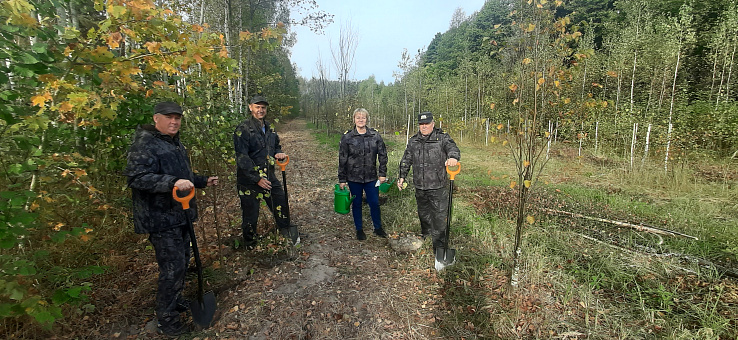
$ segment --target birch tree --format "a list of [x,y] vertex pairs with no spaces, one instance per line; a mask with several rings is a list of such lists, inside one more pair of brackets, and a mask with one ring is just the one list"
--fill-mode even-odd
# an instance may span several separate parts
[[674,64],[674,70],[672,82],[672,87],[668,120],[668,126],[664,166],[664,172],[668,171],[669,154],[672,141],[672,137],[674,117],[674,106],[677,99],[676,93],[680,67],[683,62],[682,59],[686,45],[691,44],[694,40],[694,32],[692,26],[693,13],[691,7],[685,4],[680,9],[680,14],[678,18],[674,18],[671,25],[673,34],[668,41],[672,47]]
[[570,32],[568,28],[570,21],[569,17],[555,18],[555,11],[560,3],[550,3],[543,1],[531,4],[522,0],[516,6],[514,32],[511,43],[513,52],[506,54],[514,68],[510,74],[508,90],[513,94],[512,107],[515,111],[512,116],[515,123],[510,138],[502,143],[508,145],[517,170],[517,180],[510,183],[511,188],[517,189],[517,215],[510,278],[511,285],[516,286],[519,281],[523,229],[525,225],[535,223],[535,217],[527,214],[527,205],[531,190],[547,162],[544,152],[548,139],[552,137],[548,131],[548,119],[555,117],[561,103],[551,101],[541,105],[540,97],[570,89],[572,79],[569,68],[562,65],[560,61],[573,53],[569,45],[581,36],[581,32]]

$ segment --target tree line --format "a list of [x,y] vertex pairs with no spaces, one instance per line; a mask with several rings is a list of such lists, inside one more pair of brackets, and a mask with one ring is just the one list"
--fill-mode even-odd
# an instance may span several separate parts
[[[377,83],[373,78],[351,82],[351,92],[343,96],[322,76],[303,81],[301,88],[302,107],[315,123],[328,127],[335,125],[336,120],[347,121],[348,105],[366,107],[375,112],[374,125],[396,131],[404,129],[416,113],[427,110],[440,114],[442,125],[460,139],[468,138],[480,142],[490,140],[488,126],[497,127],[502,123],[505,133],[520,109],[515,92],[521,69],[527,67],[525,53],[520,48],[521,29],[533,32],[564,26],[571,33],[560,55],[547,61],[540,70],[544,82],[555,77],[550,70],[559,68],[567,77],[553,80],[558,87],[553,95],[539,98],[541,106],[556,107],[542,119],[552,124],[557,141],[579,142],[628,157],[632,145],[639,151],[639,157],[666,160],[695,153],[708,153],[716,157],[735,156],[738,133],[738,106],[736,102],[736,48],[738,44],[738,6],[735,0],[704,2],[693,1],[597,0],[548,1],[488,0],[480,10],[468,16],[458,9],[448,30],[437,34],[424,50],[404,53],[398,65],[401,70],[392,84]],[[520,15],[530,6],[551,12],[546,19]]]
[[631,168],[647,161],[661,162],[668,173],[673,159],[685,160],[692,156],[735,157],[738,128],[734,67],[738,28],[736,0],[710,2],[625,0],[609,1],[488,0],[481,10],[467,17],[461,10],[457,10],[447,31],[436,35],[427,48],[414,55],[405,50],[398,65],[401,70],[392,84],[377,83],[373,78],[349,83],[350,92],[339,90],[339,83],[327,80],[326,71],[319,62],[318,77],[301,82],[302,108],[313,122],[330,133],[350,126],[350,111],[357,106],[373,111],[372,126],[384,132],[405,130],[405,137],[415,130],[415,116],[422,111],[433,111],[439,126],[450,132],[457,140],[481,143],[498,142],[510,148],[517,175],[509,184],[517,193],[517,215],[510,277],[512,285],[518,283],[523,225],[535,223],[535,217],[526,214],[531,189],[548,160],[551,143],[567,142],[580,147],[587,145],[597,153],[605,153],[630,160]]

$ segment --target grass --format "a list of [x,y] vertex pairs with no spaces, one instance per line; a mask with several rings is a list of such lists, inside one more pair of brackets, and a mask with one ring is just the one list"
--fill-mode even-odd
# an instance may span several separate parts
[[341,136],[343,135],[343,132],[338,132],[326,133],[324,129],[319,129],[321,130],[316,129],[315,124],[311,123],[307,123],[308,128],[314,131],[313,134],[320,144],[330,148],[332,148],[338,151],[338,144],[341,140]]
[[[507,284],[514,232],[514,207],[505,207],[515,201],[508,186],[517,176],[507,147],[461,143],[463,170],[456,180],[451,244],[457,251],[458,263],[443,272],[440,290],[444,302],[436,320],[445,338],[549,338],[562,336],[599,339],[643,338],[648,339],[738,338],[738,284],[715,268],[697,264],[692,260],[700,258],[734,270],[738,259],[738,192],[726,173],[731,167],[725,164],[680,163],[666,174],[658,161],[630,170],[628,160],[610,156],[576,156],[576,151],[559,145],[534,188],[537,199],[531,201],[530,212],[536,214],[536,223],[523,228],[523,273],[520,285],[512,290]],[[387,228],[394,232],[419,231],[413,190],[393,191],[389,194],[390,205],[382,211]],[[539,207],[559,207],[584,215],[634,223],[644,223],[698,237],[658,236],[606,223],[566,217],[543,215]],[[390,149],[390,164],[398,164],[405,139],[387,135],[384,140],[394,144]],[[709,176],[716,168],[719,175]],[[480,208],[496,206],[504,209]]]
[[[516,176],[514,167],[505,149],[497,146],[487,147],[462,143],[462,172],[455,183],[461,194],[454,199],[454,242],[460,262],[443,273],[445,284],[442,288],[445,305],[438,326],[448,338],[547,338],[566,334],[598,339],[645,338],[682,339],[702,338],[706,339],[735,338],[738,334],[735,320],[738,310],[735,280],[723,276],[715,269],[684,262],[678,257],[657,257],[640,251],[646,246],[665,254],[677,253],[713,261],[729,268],[735,268],[738,233],[735,183],[727,180],[710,181],[700,177],[700,169],[683,166],[665,174],[659,163],[630,171],[625,159],[609,159],[605,162],[593,162],[586,158],[568,158],[563,153],[552,159],[538,182],[536,192],[544,192],[548,198],[587,215],[637,223],[642,222],[696,236],[699,240],[680,237],[656,236],[599,223],[577,220],[539,217],[536,224],[526,227],[523,239],[523,281],[517,289],[505,291],[505,276],[509,268],[514,227],[511,218],[493,211],[481,211],[474,208],[475,195],[463,193],[492,187],[505,188]],[[396,216],[398,228],[413,224],[415,216]],[[608,238],[585,238],[610,234],[625,249],[608,245]],[[414,197],[406,197],[400,211],[414,210]],[[720,169],[730,169],[724,165],[716,165]]]

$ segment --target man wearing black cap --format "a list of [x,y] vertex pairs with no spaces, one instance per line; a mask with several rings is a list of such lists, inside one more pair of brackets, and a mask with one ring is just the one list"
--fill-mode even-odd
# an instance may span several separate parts
[[242,227],[244,243],[247,248],[256,246],[258,237],[256,228],[259,214],[260,200],[264,200],[271,210],[281,234],[296,244],[300,243],[299,235],[296,227],[290,225],[286,210],[286,197],[281,182],[275,177],[275,159],[282,160],[288,156],[282,152],[279,137],[270,124],[265,118],[269,104],[264,97],[257,95],[251,99],[249,106],[252,117],[244,121],[236,128],[233,136],[236,155],[237,171],[237,184],[242,212]]
[[448,193],[446,166],[453,167],[457,165],[460,158],[460,151],[451,137],[440,129],[435,128],[431,111],[418,114],[419,132],[410,138],[403,156],[400,162],[397,185],[400,190],[406,188],[405,179],[412,166],[413,170],[413,183],[416,190],[415,194],[418,208],[418,214],[421,226],[421,234],[425,239],[429,234],[432,238],[434,251],[445,244],[445,232],[448,204]]
[[153,118],[155,125],[143,125],[138,127],[127,157],[127,166],[124,173],[128,178],[128,185],[132,190],[133,215],[135,232],[139,234],[149,234],[149,239],[154,248],[159,269],[156,311],[160,332],[169,335],[180,335],[188,330],[179,313],[186,311],[188,305],[182,295],[187,267],[190,254],[190,235],[185,213],[189,214],[191,221],[197,218],[196,198],[191,199],[191,209],[185,211],[180,203],[173,200],[172,191],[175,186],[184,191],[218,184],[218,176],[207,177],[193,174],[185,148],[180,141],[179,134],[183,112],[180,106],[173,102],[161,102],[155,106]]

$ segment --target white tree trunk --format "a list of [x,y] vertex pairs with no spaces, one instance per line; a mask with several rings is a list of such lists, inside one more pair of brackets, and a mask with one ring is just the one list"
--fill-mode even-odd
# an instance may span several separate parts
[[408,116],[407,126],[406,133],[406,146],[409,142],[410,124],[411,120],[411,116],[409,113]]
[[583,140],[585,135],[584,131],[583,122],[582,123],[579,136],[579,141],[578,156],[581,157]]
[[668,163],[671,140],[673,128],[673,111],[675,99],[676,87],[677,80],[681,54],[681,41],[679,47],[677,54],[677,59],[673,81],[671,101],[668,122],[667,143],[665,155],[665,165],[664,163],[665,172],[668,172]]
[[727,53],[726,53],[724,58],[723,59],[721,74],[717,92],[716,94],[715,111],[717,111],[721,96],[722,90],[723,85],[725,80],[725,75],[726,71],[725,70],[727,63]]
[[594,150],[595,154],[596,155],[598,151],[598,137],[599,121],[596,121],[595,134],[595,146]]
[[649,123],[648,125],[647,132],[645,139],[645,146],[644,153],[642,161],[642,165],[646,163],[645,162],[648,157],[650,142],[650,135],[652,127],[652,124]]
[[668,165],[669,155],[671,140],[671,136],[673,128],[671,121],[670,121],[668,125],[667,140],[666,150],[665,155],[665,161],[664,166],[665,172],[668,172]]
[[638,123],[634,123],[633,127],[631,143],[630,156],[630,167],[632,171],[634,160],[634,155],[636,143],[638,127]]
[[548,134],[549,132],[547,143],[546,159],[547,161],[550,157],[550,150],[552,137],[553,131],[553,124],[550,119],[548,122]]
[[[630,101],[630,112],[629,112],[631,116],[633,115],[634,105],[635,78],[636,74],[637,58],[637,49],[635,53],[634,51],[633,66],[631,80]],[[637,35],[636,38],[637,40]]]

